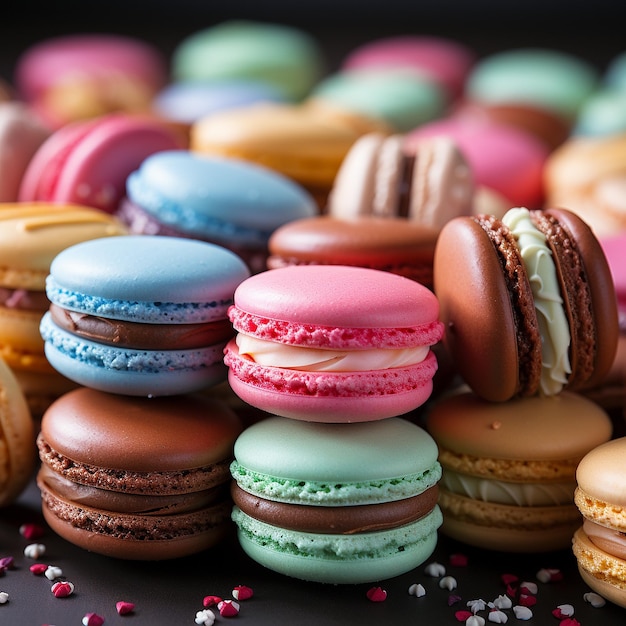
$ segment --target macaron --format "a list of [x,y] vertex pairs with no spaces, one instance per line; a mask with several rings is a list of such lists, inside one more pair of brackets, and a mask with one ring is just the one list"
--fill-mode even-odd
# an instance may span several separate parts
[[176,558],[199,552],[218,544],[232,532],[230,513],[232,505],[228,492],[233,445],[242,428],[237,416],[223,405],[202,395],[189,395],[159,398],[133,398],[82,387],[62,396],[44,413],[37,441],[41,465],[36,482],[41,492],[43,516],[51,529],[69,542],[92,552],[121,559],[156,560]]
[[0,178],[0,202],[17,202],[20,184],[30,161],[43,142],[47,139],[51,132],[29,108],[24,103],[15,102],[0,102],[0,170],[3,174]]
[[75,122],[57,130],[41,145],[32,158],[24,174],[19,191],[18,199],[23,202],[36,202],[75,203],[94,207],[109,213],[115,212],[124,194],[126,179],[146,157],[155,152],[182,148],[181,139],[174,131],[151,119],[121,114],[112,114],[92,120]]
[[569,548],[573,532],[581,525],[580,515],[573,501],[577,463],[593,448],[609,440],[612,433],[612,421],[599,406],[579,395],[565,391],[557,395],[520,398],[503,403],[492,403],[468,392],[450,395],[433,404],[427,417],[426,428],[439,446],[438,458],[443,468],[439,501],[443,516],[442,533],[458,541],[485,549],[519,553],[544,552]]
[[205,116],[192,125],[190,132],[190,149],[198,153],[235,157],[268,167],[292,179],[306,189],[315,199],[321,211],[325,208],[328,196],[341,163],[352,145],[361,135],[371,132],[391,133],[389,126],[382,121],[337,108],[327,103],[313,102],[307,100],[304,104],[274,103],[259,104]]
[[238,538],[243,549],[253,560],[270,569],[291,577],[328,584],[354,584],[387,579],[412,570],[430,557],[437,543],[437,530],[441,523],[441,513],[437,505],[437,484],[441,475],[435,442],[422,428],[404,419],[396,418],[360,424],[322,424],[275,417],[270,417],[244,430],[235,443],[235,459],[232,465],[234,506],[232,516],[238,528]]
[[584,521],[574,533],[572,547],[582,579],[590,588],[615,604],[626,608],[626,547],[624,543],[624,535],[626,531],[624,486],[623,477],[626,470],[626,438],[620,437],[591,449],[580,462],[576,471],[577,486],[575,494],[575,501]]
[[250,274],[240,257],[224,248],[205,242],[173,237],[128,235],[84,242],[65,249],[53,259],[45,289],[52,305],[41,321],[40,331],[45,343],[45,353],[51,365],[62,374],[79,384],[103,391],[134,396],[156,396],[180,394],[207,388],[224,380],[227,374],[222,361],[222,349],[233,333],[227,314],[236,286]]
[[333,265],[308,265],[269,270],[251,277],[237,287],[228,315],[238,335],[226,346],[224,361],[229,368],[229,382],[234,392],[246,402],[269,413],[296,419],[326,422],[358,422],[381,419],[404,414],[422,405],[432,393],[432,379],[437,367],[436,358],[430,347],[439,341],[443,332],[437,300],[433,293],[421,284],[398,275],[367,268]]
[[127,231],[121,222],[110,215],[96,209],[79,205],[40,203],[0,203],[0,354],[13,370],[26,396],[33,415],[40,416],[51,400],[76,385],[61,375],[49,363],[44,352],[44,344],[39,331],[39,324],[50,303],[46,295],[45,284],[53,258],[67,247],[88,240],[126,235]]
[[35,468],[36,450],[34,446],[35,436],[35,428],[28,405],[19,384],[12,371],[6,364],[0,357],[0,509],[13,503],[26,487],[32,477],[32,473]]
[[405,217],[409,220],[437,230],[453,217],[472,214],[474,182],[471,169],[467,161],[452,139],[442,136],[427,138],[415,143],[411,152],[406,148],[404,135],[383,135],[379,133],[370,133],[357,139],[342,162],[330,194],[326,212],[331,215],[342,218],[369,215],[384,217]]
[[610,270],[604,253],[592,230],[576,214],[564,209],[533,211],[523,208],[513,208],[500,219],[487,215],[455,218],[446,224],[439,235],[434,260],[434,289],[440,304],[440,318],[446,329],[443,341],[464,380],[478,396],[493,401],[505,401],[517,396],[554,395],[565,389],[577,391],[592,387],[604,378],[614,360],[618,334],[617,308]]
[[485,187],[498,193],[508,200],[510,206],[524,206],[534,209],[543,207],[545,198],[544,179],[544,167],[550,151],[546,143],[530,132],[499,122],[459,116],[449,116],[425,124],[407,133],[406,146],[410,151],[415,143],[427,137],[446,136],[452,139],[468,161],[477,187]]
[[431,289],[433,285],[433,262],[438,230],[412,220],[398,219],[368,215],[342,218],[327,214],[293,221],[278,228],[270,237],[268,244],[269,255],[267,261],[268,270],[295,265],[341,265],[363,267],[390,272],[416,281]]
[[54,128],[59,128],[74,121],[94,118],[114,112],[141,113],[148,111],[152,98],[167,82],[167,64],[161,52],[146,41],[138,38],[109,33],[87,33],[60,36],[42,40],[27,48],[17,60],[14,75],[15,86],[20,98],[29,104]]
[[243,259],[254,273],[265,269],[268,239],[275,229],[292,220],[312,216],[318,213],[317,205],[307,191],[290,179],[266,167],[234,158],[204,155],[186,150],[169,150],[150,155],[129,176],[126,182],[126,195],[116,215],[136,234],[165,235],[203,240],[229,248]]
[[324,72],[326,63],[321,47],[312,35],[300,28],[277,23],[242,19],[224,21],[193,33],[181,40],[173,51],[171,62],[172,78],[177,82],[217,81],[227,79],[254,80],[264,82],[278,90],[287,100],[296,101],[304,97],[318,81]]

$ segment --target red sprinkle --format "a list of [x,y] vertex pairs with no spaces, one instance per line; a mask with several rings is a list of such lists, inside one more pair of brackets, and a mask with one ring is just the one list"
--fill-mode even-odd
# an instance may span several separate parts
[[468,558],[466,555],[457,553],[450,556],[450,565],[455,566],[464,567],[468,565]]
[[501,579],[505,585],[511,585],[515,583],[519,581],[519,577],[513,574],[502,574]]
[[37,576],[43,575],[49,566],[43,563],[35,563],[29,567],[30,572]]
[[226,599],[228,600],[222,600],[218,605],[219,612],[222,617],[236,617],[239,613],[239,604],[233,600]]
[[11,556],[6,556],[8,557],[4,557],[0,558],[0,571],[1,569],[3,574],[5,570],[15,569],[14,568],[14,558]]
[[513,598],[516,596],[517,592],[517,588],[511,585],[507,585],[506,589],[506,593],[509,597]]
[[205,596],[203,600],[203,604],[204,608],[209,608],[215,606],[217,606],[223,600],[221,597],[213,595],[207,595],[209,596]]
[[387,592],[380,587],[372,587],[367,591],[366,595],[369,600],[373,602],[382,602],[386,600],[387,596]]
[[134,603],[123,601],[118,601],[116,604],[116,610],[119,615],[127,615],[133,612],[135,607]]
[[103,617],[95,613],[87,613],[83,618],[82,622],[84,626],[102,626],[105,621]]
[[253,591],[250,587],[242,585],[238,585],[232,591],[233,597],[237,600],[245,600],[250,599],[253,595]]
[[74,586],[71,582],[67,581],[59,582],[52,584],[51,590],[54,596],[58,598],[64,598],[70,596],[74,590]]
[[460,622],[464,622],[468,619],[473,615],[471,611],[465,610],[460,610],[455,612],[455,618]]
[[520,594],[518,601],[521,606],[531,607],[535,605],[537,601],[536,597],[532,595]]
[[19,527],[20,534],[27,540],[32,540],[41,537],[46,533],[43,527],[37,524],[33,523],[26,523]]
[[581,626],[580,622],[577,619],[573,618],[566,618],[559,622],[559,626]]

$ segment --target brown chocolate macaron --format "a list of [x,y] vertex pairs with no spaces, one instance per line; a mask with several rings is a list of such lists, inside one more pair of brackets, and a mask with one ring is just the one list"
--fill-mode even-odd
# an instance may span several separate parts
[[606,375],[614,360],[618,335],[617,305],[610,270],[603,251],[593,232],[581,218],[566,209],[547,209],[539,212],[515,207],[500,219],[485,215],[457,218],[449,222],[440,233],[434,257],[434,289],[440,303],[441,319],[446,326],[444,343],[460,374],[476,394],[490,401],[505,401],[517,396],[552,395],[566,389],[579,391],[592,387]]
[[200,395],[141,398],[110,394],[83,387],[66,394],[53,403],[43,416],[37,444],[42,465],[36,480],[41,491],[44,518],[53,530],[68,541],[93,552],[124,559],[157,560],[180,557],[212,547],[230,532],[230,465],[235,440],[242,428],[239,418],[224,405]]

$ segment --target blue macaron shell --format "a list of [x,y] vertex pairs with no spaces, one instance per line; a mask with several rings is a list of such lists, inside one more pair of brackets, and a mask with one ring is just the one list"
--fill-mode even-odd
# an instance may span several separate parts
[[145,159],[138,169],[127,178],[127,197],[163,224],[202,238],[213,239],[245,245],[265,245],[274,230],[285,223],[299,218],[310,217],[318,213],[318,208],[312,196],[298,184],[279,173],[259,165],[238,159],[197,154],[186,150],[157,152]]
[[245,263],[236,254],[218,245],[190,239],[159,236],[130,235],[91,240],[68,247],[53,259],[46,285],[46,292],[51,302],[68,309],[109,318],[150,323],[199,323],[225,318],[227,309],[232,302],[234,289],[251,274]]

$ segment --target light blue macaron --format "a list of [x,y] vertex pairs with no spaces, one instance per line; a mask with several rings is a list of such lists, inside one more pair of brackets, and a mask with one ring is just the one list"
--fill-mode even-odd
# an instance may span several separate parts
[[[155,330],[151,343],[160,342],[157,325],[206,325],[224,322],[236,286],[249,276],[249,270],[239,257],[225,248],[201,241],[171,237],[130,235],[92,240],[68,247],[53,259],[46,285],[46,292],[50,301],[62,310],[79,314],[71,318],[79,325],[83,317],[110,323],[129,323]],[[80,384],[104,391],[133,395],[170,395],[198,390],[225,380],[226,371],[222,361],[222,351],[226,341],[183,349],[170,346],[160,349],[116,345],[115,339],[91,337],[71,328],[58,326],[49,312],[44,315],[40,327],[48,360],[61,374]]]

